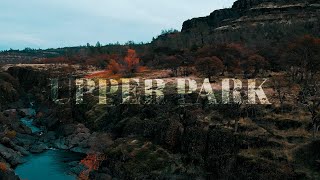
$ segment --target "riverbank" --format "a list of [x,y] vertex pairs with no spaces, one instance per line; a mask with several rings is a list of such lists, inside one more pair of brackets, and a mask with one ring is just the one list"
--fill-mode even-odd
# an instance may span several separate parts
[[29,150],[30,153],[34,153],[23,158],[26,162],[20,165],[15,168],[15,173],[22,179],[42,180],[41,179],[53,180],[57,179],[72,180],[76,179],[80,173],[71,169],[79,168],[80,166],[80,171],[86,167],[81,167],[80,162],[86,155],[82,154],[69,151],[57,149],[53,149],[51,144],[49,142],[54,139],[52,135],[51,137],[52,139],[47,139],[48,135],[45,131],[38,127],[34,125],[34,119],[37,113],[34,109],[30,108],[22,111],[24,113],[25,117],[20,118],[20,121],[29,128],[31,129],[32,133],[37,135],[39,137],[38,142],[35,142],[36,145],[32,146]]
[[[85,175],[89,177],[89,172],[90,164],[83,165],[87,162],[91,161],[85,158],[91,154],[95,154],[95,150],[94,146],[98,144],[96,140],[100,133],[91,133],[89,129],[84,125],[73,120],[70,108],[52,105],[46,98],[48,94],[46,90],[47,80],[49,79],[48,74],[30,69],[18,68],[9,68],[8,72],[0,72],[0,92],[3,96],[0,96],[0,152],[0,179],[20,179],[14,173],[15,168],[27,166],[30,159],[29,157],[38,156],[54,149],[58,151],[65,152],[76,153],[78,157],[82,157],[76,162],[67,163],[70,171],[76,177],[80,175],[84,171],[86,171]],[[80,162],[81,159],[85,159],[84,163]],[[25,108],[30,106],[34,109]]]
[[[0,178],[10,179],[15,178],[38,180],[45,179],[76,179],[81,172],[87,169],[87,168],[79,162],[86,157],[86,150],[78,148],[69,148],[70,144],[61,137],[57,135],[57,133],[52,131],[46,132],[46,130],[36,126],[35,120],[37,112],[31,108],[26,108],[24,109],[13,109],[4,111],[3,120],[6,120],[8,129],[4,130],[4,137],[1,138],[0,150],[0,159],[4,168],[0,174]],[[89,132],[86,130],[82,131],[79,124],[78,126],[79,132]],[[72,141],[74,144],[78,142],[74,140]],[[20,127],[23,131],[16,128],[16,127]],[[2,161],[1,157],[5,157]],[[73,134],[69,132],[71,136]]]

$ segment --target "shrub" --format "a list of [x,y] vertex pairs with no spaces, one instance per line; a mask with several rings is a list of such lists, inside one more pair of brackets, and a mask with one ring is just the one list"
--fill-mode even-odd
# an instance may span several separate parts
[[125,64],[124,65],[124,69],[125,73],[129,75],[138,72],[138,70],[140,66],[140,60],[137,56],[136,51],[132,49],[128,49],[127,55],[124,59]]
[[257,54],[252,54],[254,55],[251,55],[243,66],[246,73],[252,72],[251,73],[254,78],[257,74],[258,74],[260,70],[265,70],[267,68],[268,64],[268,63],[265,59],[265,58]]
[[5,172],[6,172],[8,168],[6,164],[7,163],[1,162],[0,163],[0,171]]
[[112,74],[118,74],[121,70],[121,65],[114,60],[111,60],[111,61],[108,66],[108,68],[107,66],[108,70],[110,70]]
[[211,57],[208,57],[199,59],[196,63],[196,67],[197,71],[201,73],[203,75],[209,78],[212,76],[217,75],[220,73],[222,73],[224,66],[221,60],[215,56]]
[[14,139],[15,138],[17,134],[16,131],[13,130],[11,131],[6,132],[6,137],[11,138],[9,139]]

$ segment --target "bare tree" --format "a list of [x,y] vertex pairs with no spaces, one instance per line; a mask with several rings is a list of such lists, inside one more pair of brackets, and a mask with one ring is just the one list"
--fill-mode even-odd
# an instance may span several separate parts
[[275,91],[277,99],[279,100],[281,111],[283,114],[283,106],[286,99],[287,94],[287,90],[286,92],[285,88],[290,86],[290,85],[284,76],[276,76],[272,78],[272,82],[273,88]]
[[320,84],[318,84],[315,80],[312,84],[310,81],[307,85],[306,83],[303,88],[299,94],[299,100],[307,109],[311,115],[311,121],[313,129],[313,133],[312,134],[313,138],[315,138],[320,125]]

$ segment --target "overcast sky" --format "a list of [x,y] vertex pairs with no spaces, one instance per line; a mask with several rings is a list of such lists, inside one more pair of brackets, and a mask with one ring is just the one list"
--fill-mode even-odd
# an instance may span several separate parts
[[122,43],[132,40],[136,42],[147,42],[151,41],[152,37],[159,35],[162,29],[168,29],[172,28],[181,30],[183,21],[191,18],[209,15],[213,10],[222,8],[231,7],[235,0],[159,0],[157,1],[151,0],[55,0],[1,0],[0,5],[0,50],[12,48],[15,49],[22,49],[26,47],[37,48],[53,48],[60,47],[84,45],[88,42],[94,45],[98,40],[102,44],[113,43],[118,41]]

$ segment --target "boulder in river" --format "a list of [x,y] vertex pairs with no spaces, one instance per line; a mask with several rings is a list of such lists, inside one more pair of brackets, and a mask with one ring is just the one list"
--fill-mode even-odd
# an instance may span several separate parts
[[48,146],[43,143],[39,143],[34,145],[30,148],[30,152],[33,153],[41,153],[48,149]]
[[53,142],[53,147],[59,149],[64,150],[68,150],[69,149],[67,145],[66,144],[65,138],[60,138],[56,140]]

